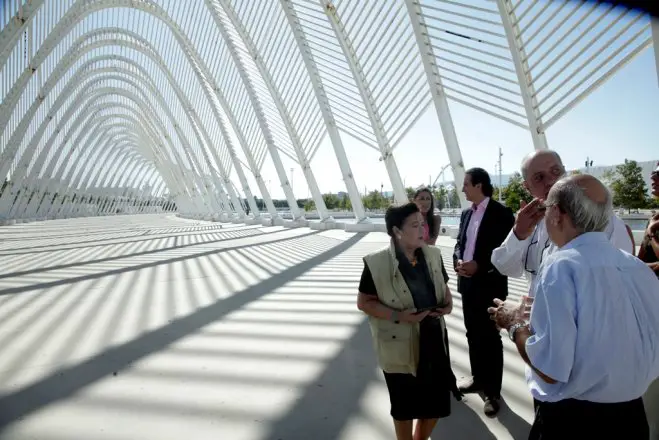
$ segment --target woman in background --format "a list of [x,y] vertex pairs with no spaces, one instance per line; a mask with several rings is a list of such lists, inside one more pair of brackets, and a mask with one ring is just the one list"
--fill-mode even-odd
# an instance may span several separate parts
[[656,214],[650,221],[646,229],[644,238],[641,244],[638,256],[639,259],[647,264],[655,273],[659,278],[659,214]]
[[413,199],[424,219],[423,231],[424,242],[429,245],[435,245],[440,230],[441,222],[441,216],[434,213],[434,199],[431,191],[428,187],[424,187],[417,190]]

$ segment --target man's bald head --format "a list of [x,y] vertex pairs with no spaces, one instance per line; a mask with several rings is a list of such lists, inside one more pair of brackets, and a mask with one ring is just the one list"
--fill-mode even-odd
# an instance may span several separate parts
[[590,175],[577,175],[564,178],[556,182],[550,191],[547,201],[547,206],[557,205],[560,211],[568,216],[572,225],[579,234],[589,232],[601,232],[605,230],[613,213],[612,200],[609,190],[596,178]]
[[562,160],[559,154],[552,150],[539,150],[531,153],[526,156],[523,160],[521,164],[521,173],[524,180],[526,180],[529,176],[529,170],[542,161],[549,159],[553,159],[557,164],[563,165]]
[[581,189],[586,197],[596,204],[603,204],[608,202],[609,194],[608,190],[601,181],[591,175],[582,175],[569,176],[568,178],[564,179],[572,182]]
[[524,185],[534,198],[546,199],[551,188],[557,180],[564,176],[565,170],[560,157],[555,151],[549,150],[542,150],[529,154],[522,163],[521,171],[524,181]]

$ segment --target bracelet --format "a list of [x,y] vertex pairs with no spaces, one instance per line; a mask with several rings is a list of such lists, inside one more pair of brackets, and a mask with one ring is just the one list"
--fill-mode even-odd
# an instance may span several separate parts
[[509,336],[511,340],[511,341],[515,342],[515,335],[517,331],[518,330],[522,328],[528,328],[528,325],[524,322],[520,322],[513,324],[508,330]]

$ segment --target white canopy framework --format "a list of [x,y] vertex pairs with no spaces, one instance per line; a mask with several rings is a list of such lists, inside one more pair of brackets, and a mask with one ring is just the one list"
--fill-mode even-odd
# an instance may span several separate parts
[[435,110],[456,182],[462,181],[465,172],[449,102],[456,102],[529,131],[534,149],[548,149],[545,131],[638,54],[653,44],[650,19],[644,14],[617,7],[565,0],[333,0],[6,0],[0,8],[0,182],[8,181],[0,197],[0,219],[22,220],[174,209],[187,216],[251,222],[262,222],[256,196],[262,199],[270,219],[281,222],[262,172],[265,163],[271,161],[295,222],[305,222],[282,159],[288,157],[300,166],[322,224],[333,224],[314,173],[314,158],[327,136],[335,155],[355,217],[363,224],[369,222],[357,184],[358,176],[349,162],[343,140],[346,135],[377,151],[389,177],[397,204],[408,200],[395,158],[396,147],[429,107]]

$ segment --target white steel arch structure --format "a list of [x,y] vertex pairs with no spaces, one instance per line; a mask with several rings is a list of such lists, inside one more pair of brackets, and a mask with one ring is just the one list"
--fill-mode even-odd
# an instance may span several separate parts
[[429,107],[435,112],[456,183],[464,177],[464,165],[450,106],[453,101],[530,132],[529,143],[536,149],[548,149],[545,131],[655,40],[648,17],[638,12],[591,3],[541,0],[393,0],[378,2],[346,0],[6,0],[0,8],[0,181],[8,180],[0,198],[0,220],[23,220],[173,209],[187,216],[247,222],[262,222],[256,195],[273,221],[282,222],[261,172],[266,162],[272,163],[296,225],[305,222],[282,160],[284,156],[299,164],[320,219],[316,227],[334,226],[314,172],[324,165],[313,161],[326,136],[333,149],[358,225],[368,225],[368,219],[344,142],[346,135],[377,151],[389,177],[397,204],[408,200],[395,159],[400,142]]

